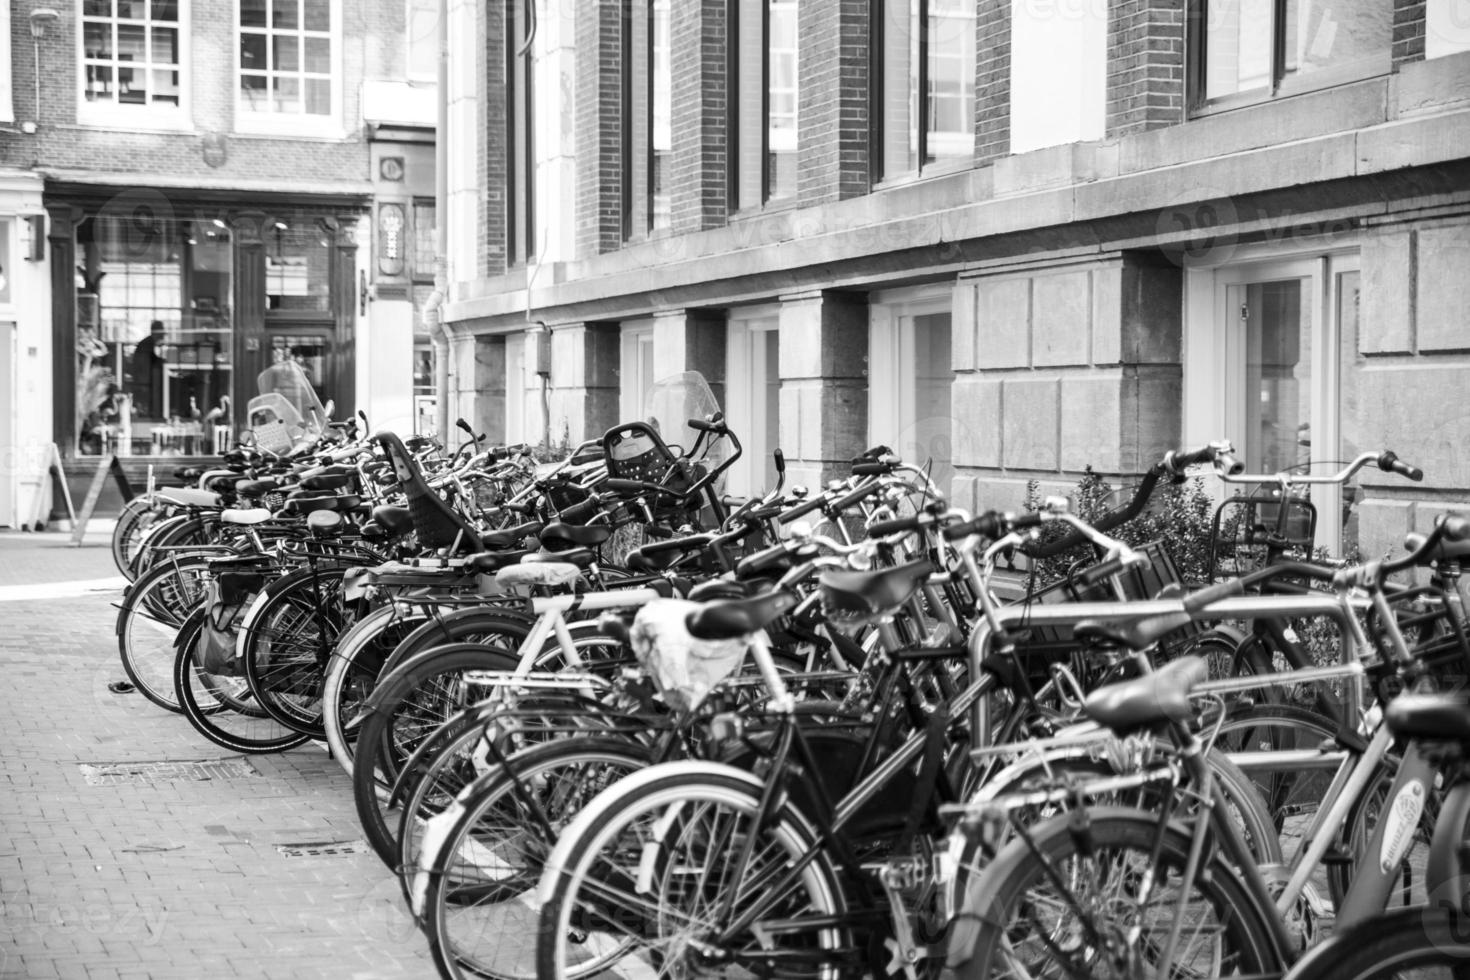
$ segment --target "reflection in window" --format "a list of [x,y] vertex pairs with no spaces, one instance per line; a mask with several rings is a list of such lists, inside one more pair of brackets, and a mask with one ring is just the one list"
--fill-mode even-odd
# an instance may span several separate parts
[[767,127],[767,199],[777,199],[792,196],[796,193],[796,173],[798,126],[798,17],[796,0],[769,0],[767,38],[767,90],[768,104]]
[[884,5],[882,70],[883,84],[883,175],[891,177],[914,172],[922,164],[971,157],[974,147],[976,28],[974,3],[963,0],[892,0]]
[[332,110],[332,45],[331,0],[239,0],[240,105],[245,111],[294,115],[330,115]]
[[407,74],[410,79],[431,80],[437,78],[438,46],[438,0],[408,0],[407,24],[408,46],[408,57]]
[[82,12],[82,47],[83,97],[90,103],[142,106],[178,106],[180,102],[180,40],[179,3],[175,0],[84,0]]
[[651,206],[649,224],[651,229],[668,228],[671,223],[671,201],[669,171],[672,149],[672,88],[670,0],[652,0],[649,7],[651,62],[650,82],[651,92],[651,111],[649,173]]
[[415,201],[413,205],[413,233],[414,249],[412,274],[415,280],[432,280],[434,276],[437,251],[436,232],[436,207],[434,202]]
[[76,358],[76,416],[79,450],[84,453],[115,452],[126,454],[198,451],[213,441],[206,438],[206,426],[229,425],[233,336],[230,309],[233,256],[229,230],[223,221],[180,222],[103,213],[83,220],[77,230]]
[[325,312],[330,311],[330,264],[331,240],[328,234],[314,224],[307,227],[294,226],[278,220],[266,237],[266,280],[267,310]]
[[[1284,19],[1276,20],[1273,0],[1206,0],[1198,22],[1203,25],[1203,97],[1208,100],[1255,92],[1266,93],[1296,77],[1328,83],[1348,81],[1387,71],[1392,35],[1392,8],[1372,0],[1286,0]],[[1284,54],[1279,68],[1274,64],[1277,45]]]

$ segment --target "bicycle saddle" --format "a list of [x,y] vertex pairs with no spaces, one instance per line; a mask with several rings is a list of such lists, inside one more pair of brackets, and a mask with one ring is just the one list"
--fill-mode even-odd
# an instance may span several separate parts
[[384,504],[373,508],[371,518],[390,535],[395,536],[405,533],[412,529],[412,519],[408,509],[404,507]]
[[273,516],[271,511],[265,508],[251,508],[249,509],[226,509],[221,512],[220,517],[222,523],[234,525],[253,526],[270,520]]
[[517,564],[530,553],[524,550],[516,551],[499,550],[479,553],[467,556],[465,560],[467,567],[475,571],[484,573],[495,572],[508,566]]
[[177,505],[192,507],[218,507],[221,502],[219,494],[209,491],[190,488],[163,488],[156,491],[156,495],[160,500]]
[[1193,716],[1194,709],[1189,700],[1190,691],[1207,677],[1207,665],[1202,657],[1189,656],[1170,663],[1150,674],[1105,686],[1087,697],[1083,711],[1089,718],[1121,735],[1140,729],[1149,728],[1166,721],[1181,721]]
[[1461,693],[1448,694],[1442,693],[1411,694],[1407,693],[1390,700],[1384,715],[1385,721],[1393,735],[1406,738],[1420,738],[1439,741],[1470,742],[1470,698]]
[[320,473],[315,475],[305,476],[300,481],[300,486],[309,490],[326,491],[346,488],[352,484],[356,473]]
[[690,613],[684,621],[688,632],[697,639],[710,640],[736,639],[758,631],[794,607],[799,598],[786,590],[775,590],[761,595],[743,599],[729,599],[713,601]]
[[253,480],[243,479],[236,482],[235,487],[236,492],[245,496],[261,496],[279,489],[281,485],[279,480],[271,478]]
[[515,527],[486,533],[480,536],[486,549],[493,550],[501,550],[518,548],[526,537],[537,534],[543,526],[540,522],[531,522]]
[[583,526],[554,522],[545,526],[538,534],[544,548],[548,549],[582,547],[594,547],[607,541],[613,533],[613,528],[607,525]]
[[1192,618],[1188,613],[1174,612],[1127,620],[1085,619],[1077,622],[1072,629],[1074,638],[1079,642],[1112,644],[1136,651],[1146,649],[1163,637],[1190,623]]
[[819,578],[823,608],[829,617],[841,619],[872,618],[890,614],[902,606],[933,571],[933,567],[926,558],[904,564],[870,572],[824,571]]

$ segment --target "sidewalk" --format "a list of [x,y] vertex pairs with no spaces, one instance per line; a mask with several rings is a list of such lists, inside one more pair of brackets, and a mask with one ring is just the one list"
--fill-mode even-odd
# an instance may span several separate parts
[[67,598],[0,601],[0,670],[7,692],[1,714],[6,744],[0,752],[0,978],[261,977],[389,978],[434,976],[427,948],[403,910],[396,880],[361,843],[349,778],[318,748],[308,746],[282,755],[241,758],[199,737],[183,717],[165,712],[135,694],[113,695],[107,685],[122,676],[113,629],[116,590],[77,593],[71,584],[115,577],[106,536],[89,534],[85,548],[71,549],[66,535],[0,532],[0,589],[44,585]]

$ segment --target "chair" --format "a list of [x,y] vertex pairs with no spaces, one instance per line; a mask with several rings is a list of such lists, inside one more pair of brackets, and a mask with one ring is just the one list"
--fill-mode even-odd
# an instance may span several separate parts
[[382,445],[406,499],[413,526],[422,547],[434,549],[452,549],[450,554],[469,554],[485,550],[479,532],[427,484],[416,461],[396,434],[385,431],[375,434],[374,439]]

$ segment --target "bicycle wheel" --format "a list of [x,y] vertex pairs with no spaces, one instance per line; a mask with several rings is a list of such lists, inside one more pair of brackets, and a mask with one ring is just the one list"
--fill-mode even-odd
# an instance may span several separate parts
[[323,678],[330,654],[346,620],[342,581],[346,567],[301,568],[268,585],[262,602],[253,604],[242,623],[237,641],[238,659],[243,663],[247,680],[260,706],[281,724],[314,738],[325,737],[321,699]]
[[[1157,863],[1153,852],[1160,830],[1156,814],[1114,807],[1089,807],[1086,829],[1079,831],[1070,813],[1054,817],[1006,845],[984,872],[972,880],[950,936],[949,963],[957,980],[1014,977],[1071,977],[1126,978],[1157,975],[1208,978],[1237,974],[1277,973],[1286,966],[1267,919],[1275,910],[1261,908],[1218,854],[1204,863],[1181,907],[1179,874],[1188,854],[1189,838],[1177,825],[1167,829]],[[1182,918],[1182,928],[1171,964],[1156,963],[1172,926]],[[1138,892],[1146,882],[1152,886],[1145,902]]]
[[1287,770],[1252,761],[1248,753],[1293,750],[1316,750],[1336,737],[1337,727],[1330,719],[1307,709],[1285,704],[1260,704],[1234,707],[1222,724],[1215,748],[1230,755],[1256,786],[1278,833],[1284,855],[1291,861],[1304,843],[1304,837],[1337,771],[1337,764],[1325,759],[1321,765]]
[[360,724],[358,719],[376,683],[384,663],[395,647],[427,617],[419,611],[401,611],[393,602],[373,610],[339,636],[322,682],[322,713],[326,739],[332,756],[350,776],[353,771],[354,750]]
[[120,657],[124,671],[137,690],[153,703],[170,711],[181,711],[173,681],[173,669],[179,628],[192,611],[203,603],[209,578],[207,557],[202,556],[172,556],[131,583],[119,608],[116,628]]
[[[583,976],[622,960],[624,974],[763,976],[835,978],[863,968],[844,920],[847,909],[840,879],[808,820],[787,802],[771,813],[761,813],[762,782],[739,770],[698,760],[658,764],[624,779],[595,799],[563,832],[547,864],[537,891],[540,907],[536,976],[547,980]],[[752,924],[721,941],[720,936],[734,920],[752,915]]]
[[1291,971],[1295,980],[1470,980],[1470,921],[1449,907],[1404,909],[1371,919],[1358,927],[1333,936],[1309,952]]
[[148,495],[139,495],[127,501],[120,512],[111,537],[111,552],[114,562],[120,573],[130,581],[137,577],[132,565],[132,558],[150,526],[158,519],[158,513]]
[[451,644],[480,642],[482,638],[498,637],[507,620],[521,621],[528,629],[534,620],[524,612],[524,608],[510,608],[498,606],[475,606],[432,614],[406,635],[391,652],[381,668],[381,674],[386,675],[411,658],[427,650]]
[[517,661],[515,652],[524,638],[522,623],[508,622],[505,633],[493,644],[461,644],[424,652],[384,678],[371,698],[358,740],[353,776],[355,804],[367,838],[380,858],[391,868],[396,867],[398,846],[395,833],[400,814],[389,809],[385,798],[401,766],[424,739],[461,709],[482,699],[487,690],[467,679],[475,671],[514,671]]
[[217,514],[205,515],[179,515],[156,524],[145,540],[141,542],[134,560],[134,568],[139,575],[155,565],[163,554],[175,553],[195,547],[208,548],[218,541],[220,527]]
[[255,701],[244,678],[212,674],[205,669],[199,646],[202,622],[200,617],[191,619],[181,637],[174,662],[173,681],[181,709],[195,730],[214,743],[232,751],[249,754],[260,754],[281,751],[303,744],[307,737],[282,725],[263,711]]
[[[436,821],[451,824],[447,835],[433,852],[421,855],[424,872],[412,876],[412,892],[441,977],[491,977],[500,980],[535,980],[537,916],[532,898],[558,831],[603,790],[625,776],[649,766],[652,750],[624,739],[586,737],[534,745],[510,756],[504,770],[497,768],[472,784]],[[411,872],[419,865],[419,854],[405,867]]]

